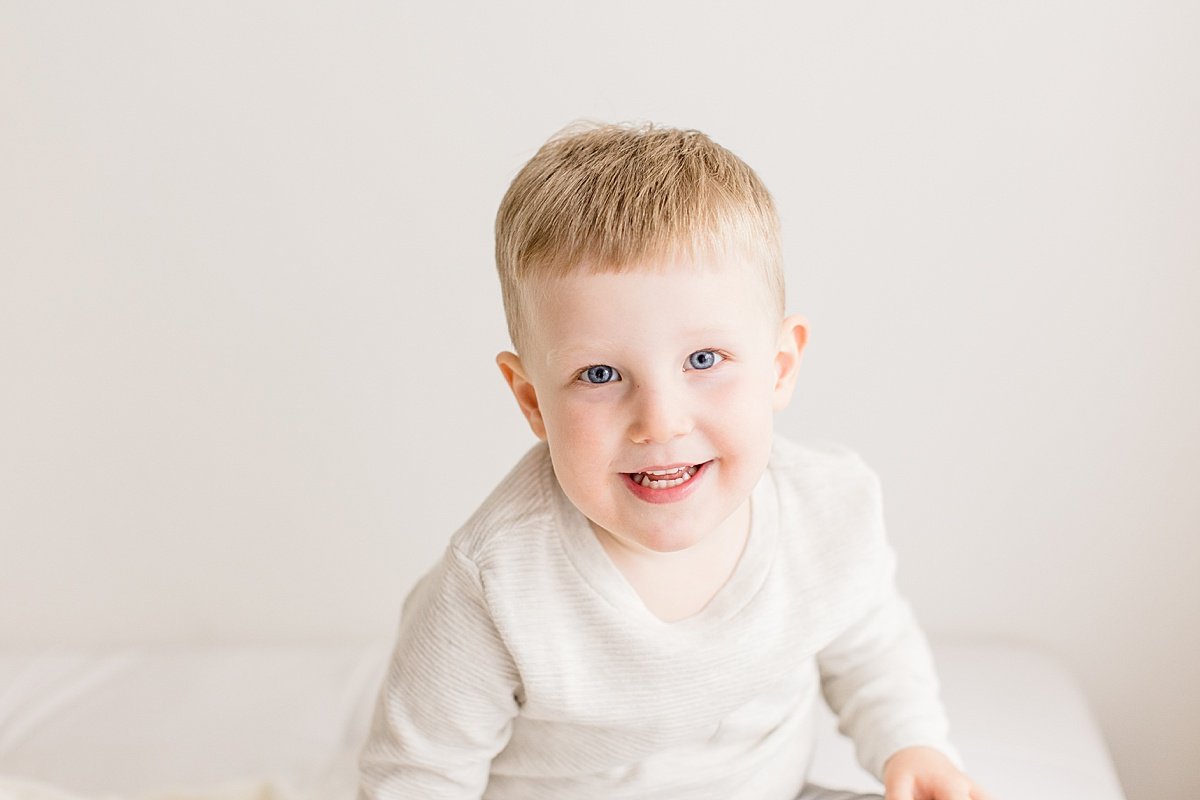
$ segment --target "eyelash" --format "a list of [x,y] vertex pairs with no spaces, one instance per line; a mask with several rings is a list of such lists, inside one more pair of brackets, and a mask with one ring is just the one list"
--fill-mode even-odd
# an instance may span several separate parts
[[[575,376],[572,382],[581,383],[591,386],[602,386],[612,383],[617,382],[617,380],[612,380],[596,383],[582,379],[592,369],[599,367],[604,367],[610,370],[615,374],[619,376],[619,372],[608,365],[604,364],[595,364],[581,369]],[[714,368],[715,366],[728,358],[728,354],[721,350],[716,348],[703,348],[703,349],[695,351],[689,355],[688,360],[690,362],[691,357],[699,353],[712,353],[717,359],[710,367],[704,368],[697,368],[693,367],[690,371],[708,371]]]

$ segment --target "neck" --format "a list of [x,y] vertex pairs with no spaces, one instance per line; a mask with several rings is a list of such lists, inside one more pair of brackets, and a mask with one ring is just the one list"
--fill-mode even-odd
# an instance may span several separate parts
[[748,498],[715,532],[691,547],[671,552],[658,552],[626,542],[593,525],[593,530],[614,565],[640,597],[649,611],[665,622],[679,621],[699,613],[726,584],[734,573],[749,537],[750,510]]

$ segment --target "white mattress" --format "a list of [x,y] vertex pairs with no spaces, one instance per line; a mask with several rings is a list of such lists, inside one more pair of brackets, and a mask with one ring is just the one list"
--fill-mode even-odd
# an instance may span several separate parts
[[[104,650],[0,653],[0,798],[55,800],[62,798],[166,798],[169,791],[192,790],[169,797],[324,800],[354,795],[354,759],[365,734],[390,643],[318,647],[122,648]],[[1007,645],[934,644],[953,735],[971,774],[1000,800],[1124,800],[1111,763],[1081,691],[1061,665],[1045,655]],[[832,715],[826,711],[825,731],[810,776],[814,782],[866,791],[879,791],[879,785],[854,762],[851,744],[836,733]]]

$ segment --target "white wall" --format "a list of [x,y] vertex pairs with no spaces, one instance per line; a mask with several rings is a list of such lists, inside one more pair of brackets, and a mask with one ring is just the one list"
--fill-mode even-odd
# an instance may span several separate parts
[[489,239],[496,205],[515,172],[549,134],[576,118],[655,121],[705,130],[759,170],[782,208],[791,305],[814,323],[797,399],[778,423],[791,436],[843,440],[881,472],[904,585],[933,636],[1020,640],[1056,653],[1082,678],[1132,800],[1197,795],[1200,698],[1193,681],[1200,656],[1200,492],[1200,232],[1200,14],[1195,3],[1033,1],[1002,3],[541,3],[511,4],[0,3],[0,646],[139,641],[390,638],[403,594],[516,457],[532,443],[491,359],[507,346]]

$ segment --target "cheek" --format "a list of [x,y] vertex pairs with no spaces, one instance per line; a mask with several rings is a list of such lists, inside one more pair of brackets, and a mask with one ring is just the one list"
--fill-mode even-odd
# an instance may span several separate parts
[[769,375],[756,374],[721,388],[720,392],[712,398],[712,407],[715,411],[714,423],[728,436],[737,439],[743,444],[769,437],[773,429],[774,415],[772,400],[773,382]]
[[559,452],[568,460],[575,462],[593,462],[604,459],[605,444],[610,438],[613,429],[609,411],[603,404],[576,401],[558,403],[549,408],[545,416],[548,434],[552,449],[557,443]]
[[560,431],[574,438],[587,438],[597,426],[597,421],[605,416],[603,409],[595,404],[575,402],[565,402],[558,405],[555,410],[556,424]]
[[757,416],[766,411],[770,411],[773,395],[773,379],[768,371],[759,368],[755,368],[738,375],[736,379],[717,385],[710,403],[723,409],[737,408],[740,415],[750,414]]

